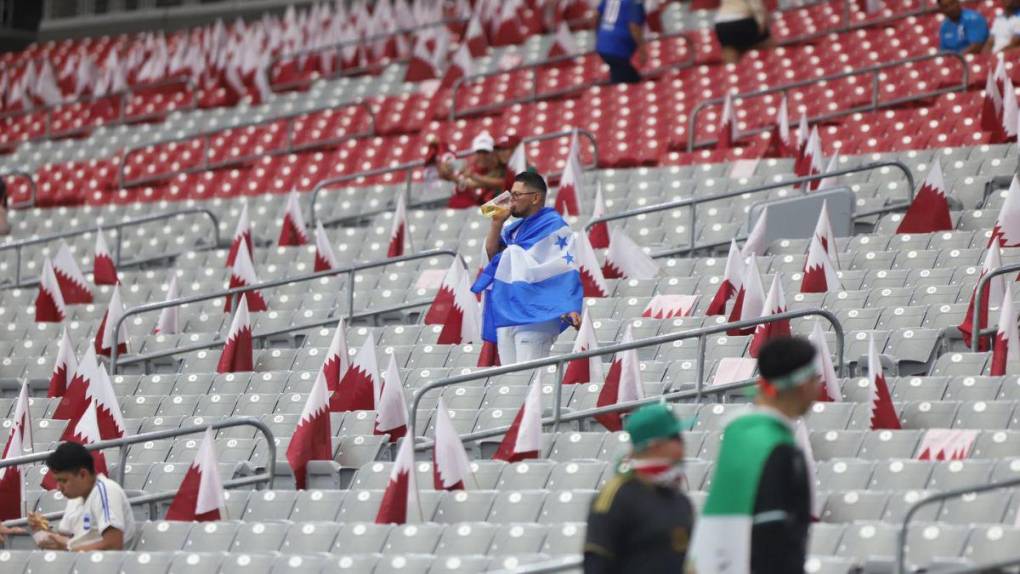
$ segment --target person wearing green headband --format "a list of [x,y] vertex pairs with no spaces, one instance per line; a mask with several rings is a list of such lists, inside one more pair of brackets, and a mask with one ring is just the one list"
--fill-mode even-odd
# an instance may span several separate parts
[[642,407],[626,417],[624,426],[631,443],[631,451],[620,464],[614,477],[610,479],[593,500],[589,513],[584,550],[584,573],[601,574],[639,572],[643,574],[676,574],[682,571],[694,518],[693,505],[682,491],[684,448],[682,433],[686,425],[674,415],[668,406],[660,403]]
[[816,349],[808,340],[798,337],[782,337],[771,340],[761,349],[758,359],[758,394],[753,408],[734,419],[725,427],[708,497],[693,536],[687,573],[703,574],[723,571],[746,574],[803,573],[807,550],[808,532],[811,521],[811,487],[807,461],[796,436],[797,420],[808,412],[817,396],[820,382]]

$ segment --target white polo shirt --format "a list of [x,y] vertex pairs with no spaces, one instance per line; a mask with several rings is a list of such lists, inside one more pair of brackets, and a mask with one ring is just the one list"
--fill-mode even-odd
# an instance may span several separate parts
[[129,549],[137,529],[131,508],[123,489],[116,482],[99,473],[93,488],[86,499],[79,498],[68,500],[63,517],[58,526],[58,531],[71,536],[68,545],[70,549],[100,541],[105,530],[112,527],[122,531],[125,549]]

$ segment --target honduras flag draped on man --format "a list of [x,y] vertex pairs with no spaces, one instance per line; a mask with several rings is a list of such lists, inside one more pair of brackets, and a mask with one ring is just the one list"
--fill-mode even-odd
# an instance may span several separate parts
[[[582,311],[583,290],[574,247],[575,234],[555,209],[546,207],[529,217],[515,221],[505,226],[501,233],[501,242],[506,248],[494,256],[482,271],[472,287],[474,293],[488,292],[485,297],[482,338],[486,341],[497,342],[496,328],[538,323],[561,318],[566,313]],[[561,331],[570,324],[561,321]]]

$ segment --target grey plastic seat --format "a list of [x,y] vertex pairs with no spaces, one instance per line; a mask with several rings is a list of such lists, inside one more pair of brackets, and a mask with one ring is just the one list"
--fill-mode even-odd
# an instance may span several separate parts
[[245,510],[243,521],[268,521],[285,520],[290,514],[295,502],[297,492],[284,490],[269,490],[253,493]]
[[[546,487],[550,490],[571,490],[575,489],[592,490],[597,489],[601,477],[605,471],[607,464],[601,461],[581,461],[579,462],[566,462],[558,464],[553,470],[549,477]],[[690,467],[688,463],[686,473],[690,475]]]
[[293,524],[287,532],[280,549],[285,554],[309,554],[319,552],[327,552],[332,546],[340,527],[337,523],[317,522],[303,522]]
[[434,518],[435,522],[452,524],[466,522],[484,522],[488,516],[490,510],[497,495],[497,491],[491,490],[459,490],[447,493],[441,499],[435,513]]
[[549,526],[530,523],[519,523],[515,524],[505,524],[500,526],[492,540],[492,544],[488,553],[493,556],[504,556],[535,553],[539,552],[548,532]]
[[1020,544],[1020,528],[1001,525],[978,525],[973,528],[962,553],[963,557],[968,558],[978,564],[999,562],[1014,559],[1016,550]]
[[276,557],[270,572],[273,574],[317,574],[321,572],[325,566],[328,557],[322,555],[284,555]]
[[306,522],[329,521],[335,520],[343,500],[348,493],[347,491],[324,490],[304,490],[298,492],[289,519],[295,522]]
[[525,491],[502,491],[497,495],[489,514],[488,521],[494,523],[506,523],[533,522],[537,520],[543,503],[548,492],[544,490],[529,490]]
[[954,460],[952,461],[935,463],[927,488],[935,490],[953,490],[970,486],[976,484],[985,484],[991,475],[995,462],[990,460]]
[[289,524],[282,522],[245,522],[239,529],[230,549],[231,552],[252,553],[269,552],[279,550],[288,530]]
[[489,557],[481,554],[475,555],[461,554],[456,556],[442,556],[436,555],[430,567],[429,574],[475,574],[485,572],[490,561]]
[[542,547],[542,552],[551,556],[576,555],[582,553],[583,541],[585,536],[586,522],[568,522],[550,526],[550,530]]
[[829,493],[821,518],[826,522],[841,523],[864,521],[880,521],[885,509],[888,497],[888,493],[880,491],[845,491]]
[[24,570],[25,574],[44,574],[48,573],[61,574],[70,574],[76,559],[76,554],[52,551],[44,552],[35,552],[27,561]]
[[917,490],[925,488],[929,481],[933,468],[930,462],[907,459],[900,459],[889,461],[880,461],[876,463],[868,487],[873,490],[882,489],[909,490]]
[[223,553],[217,552],[206,552],[202,553],[176,553],[170,563],[170,572],[187,572],[190,574],[217,574],[220,570],[220,566],[227,557]]
[[171,562],[177,553],[170,552],[125,552],[123,560],[121,564],[121,572],[127,572],[145,574],[162,574],[168,571]]
[[992,492],[977,494],[971,494],[945,501],[938,515],[938,521],[945,524],[968,525],[978,523],[997,523],[1002,522],[1007,512],[1011,508],[1011,497],[1008,491]]
[[241,526],[240,522],[228,521],[214,521],[194,525],[189,533],[182,550],[186,552],[204,553],[225,551],[230,548],[238,530]]
[[[108,574],[118,571],[123,560],[125,553],[109,552],[90,552],[92,553],[80,554],[75,562],[73,570],[74,574]],[[19,570],[11,570],[16,572]]]
[[539,460],[528,460],[510,464],[505,467],[497,484],[497,490],[524,490],[545,488],[549,477],[556,465],[554,461],[537,459]]
[[135,546],[136,551],[156,552],[182,550],[190,532],[192,524],[185,522],[158,521],[141,523]]
[[970,458],[985,459],[997,459],[1016,455],[1020,448],[1020,432],[1016,431],[986,431],[979,434],[970,454]]
[[434,552],[436,556],[446,555],[450,556],[459,555],[483,555],[487,553],[495,535],[499,527],[485,522],[464,522],[454,525],[447,526],[439,539]]
[[381,551],[394,526],[389,524],[375,524],[371,522],[364,522],[354,523],[348,522],[342,526],[330,551],[334,554],[351,554],[376,553]]
[[898,458],[908,458],[912,456],[920,439],[921,431],[911,430],[900,430],[896,431],[882,430],[880,431],[866,431],[858,456],[874,460],[884,460]]
[[433,561],[433,556],[420,554],[411,554],[407,555],[385,556],[378,561],[374,570],[374,574],[426,574],[429,570]]
[[1013,427],[1018,419],[1014,414],[1016,403],[1009,401],[976,401],[962,404],[957,412],[952,428],[969,429],[998,430]]
[[383,553],[387,555],[398,554],[431,554],[435,549],[445,529],[445,525],[433,523],[422,523],[396,526],[389,536],[383,548]]
[[573,522],[586,522],[591,502],[597,491],[593,490],[563,490],[550,492],[546,499],[539,515],[539,522],[544,523]]
[[895,556],[896,527],[890,524],[872,522],[849,525],[844,531],[837,548],[836,555],[854,558],[858,560],[866,560],[870,558]]

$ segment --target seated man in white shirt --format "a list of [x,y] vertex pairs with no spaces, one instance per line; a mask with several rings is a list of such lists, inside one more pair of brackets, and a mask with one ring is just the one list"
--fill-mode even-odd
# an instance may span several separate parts
[[1004,12],[997,15],[992,25],[989,39],[986,45],[993,54],[1020,47],[1020,0],[1003,0]]
[[54,550],[88,551],[129,549],[136,531],[136,527],[131,508],[123,489],[115,482],[104,475],[95,473],[93,458],[87,449],[78,443],[63,442],[46,459],[46,464],[56,481],[60,492],[67,500],[65,512],[55,532],[40,513],[29,513],[29,525],[40,548]]

